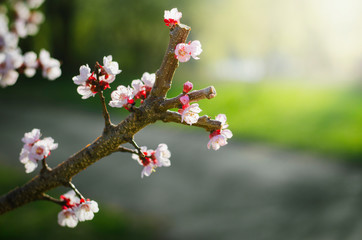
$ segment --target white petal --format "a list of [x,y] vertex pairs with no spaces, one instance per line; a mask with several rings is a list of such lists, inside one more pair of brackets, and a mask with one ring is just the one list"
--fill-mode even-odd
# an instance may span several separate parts
[[221,134],[225,136],[227,138],[231,138],[233,136],[232,132],[228,129],[225,129],[221,131]]

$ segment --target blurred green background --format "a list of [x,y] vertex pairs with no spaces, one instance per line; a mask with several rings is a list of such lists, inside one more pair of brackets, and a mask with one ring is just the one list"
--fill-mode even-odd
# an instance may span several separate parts
[[[128,0],[48,0],[41,8],[46,17],[38,35],[21,41],[22,51],[48,49],[55,58],[62,60],[63,75],[54,82],[45,81],[38,73],[32,80],[21,76],[14,86],[0,90],[0,100],[23,102],[29,99],[67,106],[74,106],[92,111],[99,111],[98,99],[81,100],[70,78],[79,74],[79,66],[102,61],[103,56],[111,54],[123,70],[111,88],[116,89],[117,84],[128,84],[134,79],[140,78],[143,72],[154,72],[158,69],[168,42],[168,29],[163,23],[163,10],[177,7],[183,14],[181,22],[192,27],[189,40],[201,40],[203,51],[199,60],[181,64],[174,77],[174,86],[167,96],[172,97],[181,93],[183,82],[192,81],[196,90],[214,84],[218,94],[215,99],[200,102],[203,113],[213,117],[220,113],[225,113],[235,139],[245,142],[259,142],[291,150],[311,152],[338,159],[358,163],[362,160],[362,93],[362,2],[357,0],[342,1],[338,0],[323,1],[319,0],[278,0],[274,1],[264,0],[187,0],[179,1],[159,0],[155,1],[143,0],[132,1]],[[154,229],[156,237],[158,229],[146,221],[140,226]],[[120,115],[119,111],[111,109],[111,114]],[[132,227],[128,226],[129,234],[133,236]],[[123,218],[116,221],[127,221]],[[114,217],[110,212],[110,220]]]

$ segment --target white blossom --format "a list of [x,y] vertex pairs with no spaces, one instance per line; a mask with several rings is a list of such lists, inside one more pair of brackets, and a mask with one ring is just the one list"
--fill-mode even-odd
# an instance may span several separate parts
[[133,98],[133,91],[130,87],[126,87],[122,85],[121,85],[117,87],[117,90],[116,90],[111,93],[111,97],[112,99],[109,103],[110,106],[113,107],[121,108],[126,104],[128,103],[128,100]]
[[76,227],[78,223],[78,220],[73,209],[71,208],[67,208],[69,209],[64,209],[60,212],[58,214],[58,224],[61,226],[66,226],[72,228]]
[[113,61],[112,60],[112,55],[110,55],[108,56],[103,58],[103,67],[107,73],[108,74],[112,75],[116,75],[120,73],[121,71],[117,62]]
[[80,201],[79,197],[78,197],[74,191],[75,190],[71,190],[69,191],[61,196],[63,196],[63,197],[68,199],[70,200],[70,204],[78,204]]
[[92,220],[94,216],[94,213],[97,213],[99,210],[97,202],[96,202],[92,200],[88,200],[82,203],[81,203],[74,209],[76,216],[80,222],[82,222],[88,220]]
[[30,173],[34,171],[37,167],[38,165],[36,160],[34,159],[30,159],[29,156],[30,151],[25,148],[24,147],[21,151],[19,159],[21,163],[23,163],[26,170],[25,171],[26,173]]
[[17,71],[12,70],[8,70],[5,74],[0,75],[0,86],[4,88],[4,87],[11,86],[15,84],[17,80],[19,75]]
[[145,90],[145,87],[142,81],[138,79],[134,80],[133,80],[131,84],[133,88],[133,95],[137,95],[140,92]]
[[34,9],[34,8],[38,8],[43,4],[44,0],[27,0],[27,5],[28,3],[29,8]]
[[148,149],[144,146],[140,147],[141,151],[145,156],[142,160],[138,154],[132,154],[132,158],[138,162],[139,164],[143,166],[143,168],[141,172],[141,178],[150,176],[152,172],[155,172],[155,169],[159,167],[169,167],[171,164],[169,159],[171,156],[171,154],[166,144],[160,143],[162,144],[159,144],[156,150]]
[[41,140],[41,134],[39,129],[34,128],[31,132],[25,133],[23,138],[21,139],[24,144],[23,148],[21,150],[19,158],[20,162],[24,164],[27,173],[34,171],[38,165],[38,161],[43,159],[49,156],[50,151],[54,150],[58,147],[58,143],[54,143],[54,139],[50,137],[47,137]]
[[179,110],[182,116],[181,117],[181,122],[185,121],[187,124],[191,125],[197,122],[199,118],[198,112],[199,113],[202,111],[197,103],[194,103],[184,109]]
[[175,51],[175,55],[177,59],[181,62],[185,62],[189,61],[192,56],[195,60],[198,60],[199,59],[198,55],[200,55],[202,51],[201,44],[198,40],[195,40],[195,41],[187,43],[180,43],[176,46]]
[[91,70],[88,65],[82,65],[79,69],[80,74],[72,78],[73,82],[78,85],[83,85],[88,79],[91,75]]
[[39,60],[42,68],[42,74],[44,78],[48,78],[49,80],[53,80],[57,78],[61,75],[60,63],[57,59],[51,58],[49,52],[46,50],[42,49],[40,52],[39,56]]
[[56,149],[58,146],[58,144],[54,143],[54,141],[51,137],[47,137],[42,140],[35,142],[30,151],[29,157],[30,159],[41,160],[44,158],[46,158],[50,153],[50,151]]
[[176,24],[179,24],[180,22],[181,16],[182,18],[182,13],[177,10],[179,9],[175,8],[174,8],[169,11],[167,10],[164,11],[164,21],[166,24],[166,26],[171,26],[171,27]]
[[198,55],[200,55],[202,51],[201,45],[200,41],[196,40],[189,43],[188,47],[188,51],[190,52],[192,57],[197,60],[199,59]]
[[37,57],[36,53],[31,51],[24,54],[24,63],[25,67],[24,74],[28,77],[32,77],[34,76],[36,72],[36,68],[38,67]]
[[81,95],[82,95],[82,99],[86,99],[92,96],[94,97],[96,93],[94,93],[92,92],[90,87],[86,85],[82,85],[77,88],[77,92]]
[[208,149],[212,148],[211,147],[215,150],[217,150],[222,146],[226,145],[227,143],[227,139],[231,138],[233,136],[232,132],[228,129],[226,129],[228,126],[227,122],[226,124],[227,119],[225,114],[220,114],[214,119],[221,122],[221,129],[219,130],[213,131],[210,135],[210,139],[207,145]]
[[40,130],[36,128],[35,128],[30,132],[25,133],[23,138],[21,140],[24,144],[31,145],[33,144],[40,139],[41,135]]
[[145,72],[142,76],[141,80],[142,80],[146,87],[152,88],[155,82],[156,77],[155,73],[149,74],[151,73]]
[[171,154],[169,150],[167,145],[163,143],[160,143],[155,151],[155,156],[157,160],[157,167],[168,167],[172,164],[171,163],[169,159],[171,156]]

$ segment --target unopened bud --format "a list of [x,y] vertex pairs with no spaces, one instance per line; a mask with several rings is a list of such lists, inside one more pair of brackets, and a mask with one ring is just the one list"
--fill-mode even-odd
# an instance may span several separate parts
[[185,94],[192,90],[193,86],[193,84],[191,82],[187,81],[188,82],[184,83],[183,89],[183,93]]
[[183,105],[187,105],[189,102],[189,96],[187,95],[183,95],[185,96],[180,97],[180,101]]

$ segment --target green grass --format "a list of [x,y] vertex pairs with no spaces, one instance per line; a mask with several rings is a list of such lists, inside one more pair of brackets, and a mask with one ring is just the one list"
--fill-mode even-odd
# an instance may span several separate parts
[[344,158],[361,160],[362,156],[362,91],[358,89],[322,86],[311,86],[311,84],[279,82],[274,81],[254,84],[236,83],[215,83],[218,97],[210,101],[199,101],[204,114],[214,117],[219,113],[223,113],[227,115],[230,128],[237,139],[264,141],[270,142],[289,147],[293,147],[311,150]]
[[[98,201],[100,205],[100,211],[97,213],[92,221],[78,223],[77,227],[73,229],[59,226],[57,222],[57,213],[61,210],[59,206],[49,202],[39,201],[30,203],[0,216],[0,239],[50,239],[54,240],[67,239],[85,239],[89,240],[108,239],[159,239],[161,230],[161,227],[165,227],[161,220],[149,218],[151,216],[135,216],[125,212],[117,208],[104,205],[101,201]],[[0,196],[18,185],[24,184],[28,179],[25,173],[16,171],[9,167],[1,165],[0,170]]]

